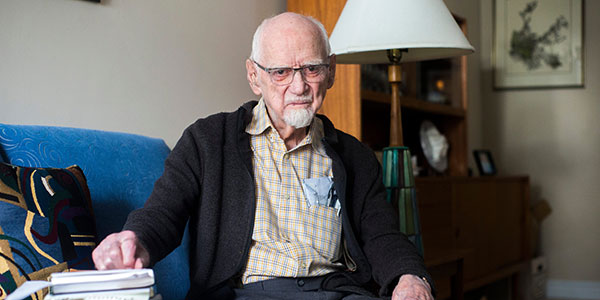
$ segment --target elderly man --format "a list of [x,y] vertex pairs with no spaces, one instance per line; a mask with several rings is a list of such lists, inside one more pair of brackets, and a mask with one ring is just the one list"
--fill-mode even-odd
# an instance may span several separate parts
[[397,216],[385,199],[380,166],[372,152],[353,137],[336,130],[328,119],[320,115],[315,117],[329,88],[334,84],[335,56],[330,54],[328,39],[323,26],[315,19],[291,13],[284,13],[263,21],[254,35],[251,57],[246,61],[247,77],[252,91],[261,97],[260,101],[247,102],[235,112],[217,114],[197,121],[187,128],[165,163],[165,170],[144,207],[131,213],[122,232],[108,236],[93,253],[97,269],[146,267],[163,258],[179,244],[187,221],[190,220],[191,252],[191,289],[188,294],[189,299],[223,298],[250,299],[314,299],[376,299],[364,286],[372,280],[378,284],[380,297],[392,295],[392,299],[431,299],[430,278],[416,249],[397,229]]

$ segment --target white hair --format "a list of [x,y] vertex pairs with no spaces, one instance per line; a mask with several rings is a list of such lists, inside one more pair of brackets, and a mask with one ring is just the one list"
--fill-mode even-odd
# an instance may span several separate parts
[[[250,55],[250,59],[257,61],[261,57],[262,37],[262,31],[264,26],[270,21],[277,16],[273,16],[275,17],[268,18],[262,21],[255,31],[252,42],[252,49]],[[309,20],[319,28],[320,33],[322,40],[323,45],[325,45],[327,57],[331,54],[331,48],[328,37],[327,32],[324,27],[322,23],[310,16],[305,16],[300,14],[294,13],[290,13],[296,15]]]

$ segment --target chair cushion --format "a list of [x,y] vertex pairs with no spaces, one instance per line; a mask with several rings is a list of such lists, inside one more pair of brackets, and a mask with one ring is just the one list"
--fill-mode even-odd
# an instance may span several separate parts
[[91,254],[95,246],[96,232],[89,191],[83,171],[77,166],[72,166],[65,169],[23,167],[0,163],[0,285],[2,289],[0,296],[10,292],[27,280],[44,279],[51,273],[62,271],[67,268],[86,269],[93,269]]

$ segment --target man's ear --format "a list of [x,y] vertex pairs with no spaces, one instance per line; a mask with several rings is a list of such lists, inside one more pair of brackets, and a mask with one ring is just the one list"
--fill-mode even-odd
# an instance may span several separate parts
[[333,85],[335,80],[336,66],[336,58],[335,54],[332,54],[329,59],[329,65],[330,63],[329,69],[329,73],[327,85],[327,89],[331,88]]
[[258,80],[258,76],[256,67],[253,62],[252,60],[248,59],[246,60],[247,78],[251,89],[252,89],[253,93],[259,96],[262,94]]

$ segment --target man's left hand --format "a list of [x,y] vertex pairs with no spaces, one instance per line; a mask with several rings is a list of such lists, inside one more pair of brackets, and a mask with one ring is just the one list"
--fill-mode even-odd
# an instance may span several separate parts
[[431,288],[427,282],[417,276],[409,274],[406,274],[401,276],[398,283],[394,289],[392,296],[392,300],[433,300],[433,297],[431,293]]

